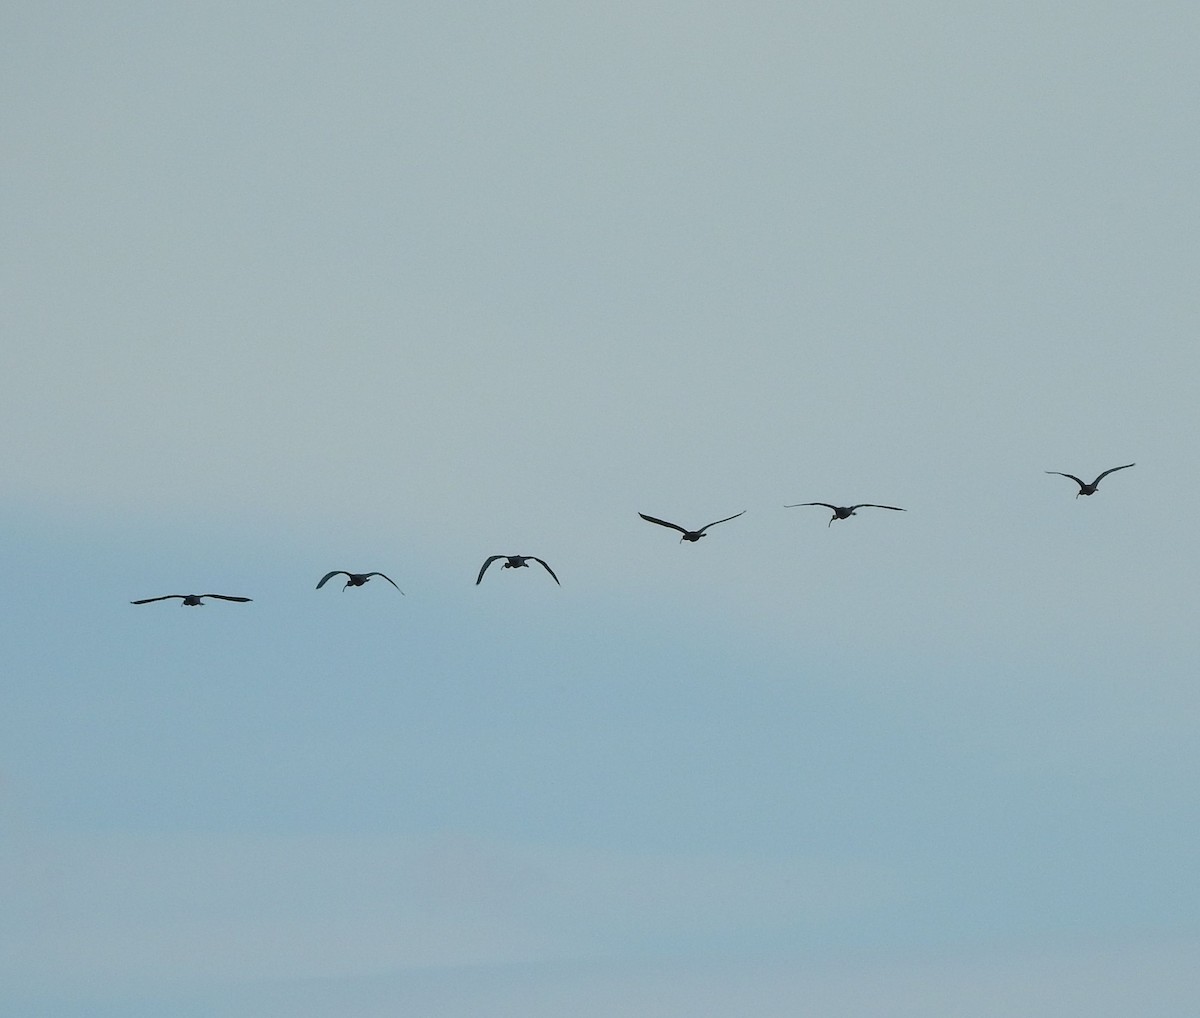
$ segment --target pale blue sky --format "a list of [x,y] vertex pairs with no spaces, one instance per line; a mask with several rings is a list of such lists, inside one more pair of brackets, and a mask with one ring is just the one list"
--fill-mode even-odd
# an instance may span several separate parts
[[[1188,4],[656,4],[564,5],[105,4],[13,9],[1,16],[4,144],[0,551],[5,585],[0,761],[0,1011],[33,1015],[550,1016],[874,1015],[1193,1018],[1200,996],[1198,594],[1196,439],[1200,13]],[[747,510],[693,546],[637,519],[638,511],[695,526]],[[386,571],[408,595],[386,586],[312,588],[329,568]],[[204,591],[247,595],[253,604],[129,606],[133,598]],[[782,507],[809,500],[898,504],[826,527],[826,511]],[[494,553],[541,555],[563,586],[538,570],[475,572]],[[1047,469],[1087,476],[1132,461],[1088,500]]]

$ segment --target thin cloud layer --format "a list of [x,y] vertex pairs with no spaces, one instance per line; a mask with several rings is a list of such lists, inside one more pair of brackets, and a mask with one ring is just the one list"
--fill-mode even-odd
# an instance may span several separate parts
[[561,961],[668,953],[685,943],[755,943],[765,936],[865,914],[896,896],[895,876],[844,863],[610,853],[495,842],[445,834],[431,838],[261,837],[95,835],[38,839],[36,854],[5,861],[3,883],[11,908],[3,925],[6,986],[30,993],[68,986],[119,985],[134,993],[188,985],[200,980],[341,979],[411,969],[534,966]]

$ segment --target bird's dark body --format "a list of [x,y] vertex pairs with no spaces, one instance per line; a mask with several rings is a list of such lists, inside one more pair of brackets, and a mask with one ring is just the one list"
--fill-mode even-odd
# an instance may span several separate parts
[[545,561],[535,556],[525,555],[492,555],[484,562],[477,577],[476,585],[480,584],[485,573],[493,562],[504,559],[502,569],[528,568],[528,561],[536,561],[549,573],[556,583],[561,586],[561,584],[553,570]]
[[342,570],[334,570],[326,574],[318,583],[316,589],[320,589],[328,580],[337,575],[343,575],[347,577],[347,581],[343,587],[343,591],[349,587],[360,587],[364,585],[374,576],[379,576],[386,580],[402,594],[404,593],[389,577],[380,572],[371,572],[363,574],[357,574]]
[[677,531],[681,533],[680,542],[686,541],[694,543],[704,536],[707,529],[720,523],[726,522],[744,514],[745,510],[730,517],[722,519],[706,525],[698,530],[693,531],[676,524],[667,521],[652,517],[640,512],[637,514],[644,520]]
[[784,507],[821,506],[833,510],[833,515],[826,527],[830,526],[834,520],[844,520],[857,514],[856,510],[866,507],[889,509],[895,511],[907,511],[899,507],[875,504],[858,504],[850,506],[837,506],[832,504],[819,502],[788,505]]
[[1046,471],[1046,473],[1066,477],[1076,482],[1080,490],[1075,494],[1077,499],[1080,495],[1089,496],[1095,494],[1102,479],[1109,474],[1119,470],[1127,469],[1136,465],[1131,463],[1106,470],[1089,483],[1071,474],[1055,471]]
[[248,602],[253,599],[245,597],[214,594],[206,594],[200,595],[190,594],[188,595],[169,595],[132,601],[131,604],[139,605],[169,599],[177,598],[181,600],[181,606],[203,606],[203,598],[212,598],[235,602]]

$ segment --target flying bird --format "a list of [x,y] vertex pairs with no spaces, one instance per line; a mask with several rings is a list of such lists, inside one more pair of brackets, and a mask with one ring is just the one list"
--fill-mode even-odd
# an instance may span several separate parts
[[1082,495],[1090,496],[1096,493],[1098,485],[1102,479],[1113,472],[1135,466],[1132,462],[1131,464],[1111,468],[1101,473],[1089,484],[1071,474],[1055,471],[1046,471],[1046,473],[1066,477],[1076,482],[1079,486],[1079,491],[1075,497]]
[[181,599],[181,606],[203,606],[202,598],[213,598],[235,602],[250,602],[252,598],[214,594],[199,594],[180,595],[176,594],[131,601],[131,604],[139,605],[174,598]]
[[826,527],[830,526],[834,520],[844,520],[856,514],[856,510],[866,507],[882,508],[897,511],[907,511],[898,507],[867,503],[848,506],[837,506],[822,502],[814,502],[789,505],[784,507],[821,506],[831,509],[834,513]]
[[562,586],[553,570],[545,561],[535,556],[523,555],[491,555],[483,564],[480,570],[476,581],[476,585],[480,584],[484,574],[492,563],[500,559],[506,559],[502,568],[507,569],[528,567],[528,561],[532,560],[539,563],[548,572],[558,585]]
[[402,594],[404,593],[391,579],[381,572],[370,572],[362,574],[353,573],[343,570],[336,570],[328,573],[317,584],[316,589],[320,589],[328,580],[337,575],[344,575],[348,578],[346,583],[343,587],[343,591],[352,586],[357,587],[364,586],[372,576],[379,576],[385,579]]
[[736,518],[745,513],[745,510],[733,516],[710,523],[695,531],[690,531],[676,524],[649,516],[639,512],[638,514],[643,520],[678,531],[682,534],[680,542],[684,541],[695,542],[705,535],[705,531],[710,527]]

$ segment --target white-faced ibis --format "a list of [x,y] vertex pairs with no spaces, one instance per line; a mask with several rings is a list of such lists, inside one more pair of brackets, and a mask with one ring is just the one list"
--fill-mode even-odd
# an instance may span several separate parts
[[682,534],[680,541],[696,542],[705,535],[705,531],[712,526],[734,519],[745,513],[745,510],[730,517],[715,521],[693,531],[673,523],[649,516],[639,512],[638,514],[643,520],[678,531]]
[[1125,465],[1111,468],[1098,475],[1090,484],[1071,474],[1055,471],[1046,471],[1046,473],[1066,477],[1076,482],[1080,488],[1075,497],[1077,498],[1081,495],[1090,496],[1096,493],[1100,481],[1106,476],[1116,471],[1126,469],[1136,465],[1132,463]]
[[360,587],[367,583],[372,576],[379,576],[385,579],[402,594],[404,593],[391,579],[381,572],[370,572],[362,574],[353,573],[343,570],[336,570],[328,573],[317,584],[316,589],[320,589],[328,580],[337,575],[344,575],[348,578],[343,591],[349,587]]
[[480,584],[484,574],[492,563],[500,559],[506,559],[502,568],[506,569],[521,568],[527,568],[530,560],[537,562],[548,572],[558,585],[562,585],[551,567],[543,560],[535,556],[525,555],[493,555],[486,559],[480,570],[476,581],[476,585]]
[[837,506],[827,503],[817,502],[788,505],[784,507],[821,506],[832,509],[833,515],[826,527],[830,526],[834,520],[844,520],[856,514],[856,510],[866,507],[882,508],[897,511],[907,511],[898,507],[867,503],[850,506]]
[[181,600],[181,606],[202,606],[202,598],[213,598],[235,602],[250,602],[252,598],[214,594],[198,594],[180,595],[176,594],[131,601],[131,604],[139,605],[168,599],[177,598]]

